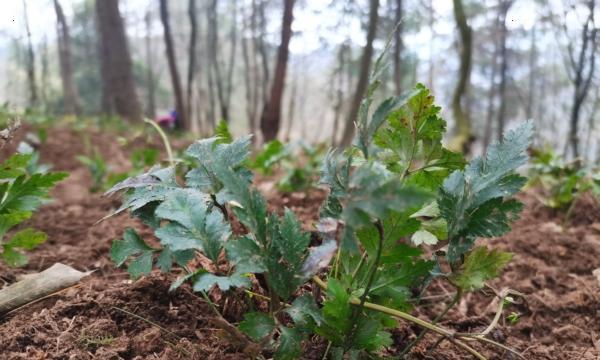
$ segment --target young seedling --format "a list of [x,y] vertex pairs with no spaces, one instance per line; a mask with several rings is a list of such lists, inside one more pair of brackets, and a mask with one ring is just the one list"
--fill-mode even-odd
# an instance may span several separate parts
[[[527,123],[506,134],[503,142],[491,146],[485,156],[466,163],[462,156],[445,148],[442,143],[446,125],[429,91],[421,84],[407,94],[385,100],[369,116],[374,93],[384,66],[381,56],[376,62],[367,94],[360,109],[354,146],[342,153],[331,150],[324,160],[320,182],[329,186],[330,193],[321,210],[321,218],[317,226],[323,242],[318,247],[309,248],[310,238],[291,211],[286,209],[283,216],[268,213],[266,200],[252,185],[252,174],[247,167],[251,137],[236,139],[223,135],[197,141],[187,149],[186,156],[194,161],[186,168],[184,185],[177,181],[175,166],[153,168],[145,174],[128,179],[114,186],[108,193],[126,190],[123,203],[116,213],[127,210],[153,228],[161,247],[150,246],[132,229],[126,229],[123,239],[113,242],[111,257],[120,266],[126,263],[133,278],[149,273],[154,265],[167,272],[175,262],[186,271],[172,285],[173,290],[186,281],[210,303],[208,291],[216,287],[224,291],[237,287],[247,288],[247,293],[268,301],[268,312],[246,312],[243,321],[236,326],[227,322],[215,307],[215,324],[224,329],[251,358],[267,351],[277,359],[295,359],[301,355],[301,342],[313,333],[329,341],[328,351],[332,358],[358,357],[366,353],[375,353],[393,342],[389,331],[398,319],[408,321],[453,343],[479,359],[486,358],[470,345],[473,341],[488,343],[509,351],[514,351],[486,337],[501,317],[502,307],[488,328],[479,333],[456,333],[435,325],[466,293],[482,289],[487,281],[496,277],[511,258],[511,254],[475,245],[475,239],[501,236],[510,230],[510,222],[516,219],[523,206],[511,197],[523,186],[526,179],[516,173],[516,169],[527,161],[526,151],[532,132],[531,124]],[[406,312],[419,303],[419,296],[434,279],[447,282],[456,289],[454,298],[431,323],[413,316]],[[191,269],[190,261],[198,252],[207,260],[204,268]],[[267,295],[251,291],[253,277],[259,281]],[[241,233],[233,233],[233,221],[239,221],[244,229]],[[305,291],[310,286],[322,288],[324,294]],[[502,301],[508,294],[521,295],[511,290],[498,295]],[[403,353],[409,352],[414,343],[407,346]]]
[[32,164],[34,157],[33,153],[16,153],[0,165],[0,259],[10,266],[23,266],[29,261],[23,251],[35,248],[46,240],[46,234],[31,228],[20,229],[9,236],[9,231],[18,225],[29,219],[38,208],[49,200],[49,191],[56,183],[65,178],[69,174],[61,172],[33,171]]

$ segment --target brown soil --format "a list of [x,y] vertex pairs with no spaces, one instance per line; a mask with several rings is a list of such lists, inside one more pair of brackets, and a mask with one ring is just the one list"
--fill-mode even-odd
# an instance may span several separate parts
[[[15,311],[0,319],[0,359],[244,359],[244,355],[236,351],[210,321],[212,314],[204,300],[185,286],[170,294],[167,290],[174,276],[155,273],[132,283],[122,269],[115,269],[108,256],[111,241],[120,237],[125,227],[133,226],[149,239],[152,235],[143,226],[125,214],[94,224],[118,205],[117,200],[89,193],[90,174],[74,157],[85,149],[80,131],[55,128],[41,148],[43,162],[52,164],[56,170],[68,170],[72,175],[56,188],[53,194],[56,200],[39,211],[29,224],[48,233],[48,241],[30,254],[30,263],[22,269],[12,269],[0,264],[0,281],[11,284],[22,274],[41,270],[58,261],[82,270],[96,269],[94,273],[76,286]],[[508,287],[526,293],[526,304],[509,306],[504,313],[517,312],[521,318],[515,326],[502,321],[493,333],[492,338],[522,352],[527,359],[600,359],[600,279],[591,273],[600,267],[600,206],[589,197],[580,201],[566,227],[561,217],[540,206],[532,196],[523,196],[526,206],[525,213],[507,236],[489,241],[491,246],[512,252],[516,255],[501,278],[491,284],[497,289]],[[494,315],[497,302],[494,297],[478,294],[467,295],[441,325],[461,332],[483,330]],[[312,229],[324,194],[323,190],[280,195],[262,178],[258,187],[266,193],[273,211],[280,211],[286,206],[297,213],[303,221],[306,229]],[[90,139],[117,171],[130,167],[128,156],[132,148],[149,145],[161,147],[155,138],[136,139],[123,148],[115,137],[99,132],[91,132]],[[428,345],[436,341],[435,336],[427,335],[424,342],[413,350],[411,357],[417,359],[468,359],[472,358],[447,342],[442,342],[432,354],[426,355]],[[393,356],[420,332],[418,328],[402,323],[394,332],[395,345],[385,353]],[[327,344],[313,339],[305,345],[305,359],[321,359]],[[491,359],[516,359],[511,354],[473,344]],[[238,294],[236,303],[229,304],[228,320],[239,320],[239,309],[247,305]],[[443,306],[438,300],[415,314],[424,318],[435,316]],[[428,295],[438,295],[450,290],[435,285]],[[3,158],[11,151],[3,148]]]

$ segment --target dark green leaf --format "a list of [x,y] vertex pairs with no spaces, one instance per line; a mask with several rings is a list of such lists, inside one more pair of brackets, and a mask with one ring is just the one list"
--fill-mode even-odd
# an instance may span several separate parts
[[262,313],[254,312],[249,312],[244,315],[244,319],[238,326],[240,330],[251,338],[255,341],[259,341],[263,338],[271,334],[275,327],[275,323],[273,319],[266,314]]

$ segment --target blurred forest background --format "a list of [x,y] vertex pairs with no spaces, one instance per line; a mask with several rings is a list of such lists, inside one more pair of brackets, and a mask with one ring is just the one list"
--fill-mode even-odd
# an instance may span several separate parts
[[275,138],[346,145],[352,138],[359,102],[367,87],[370,67],[392,33],[385,83],[375,95],[379,98],[408,91],[420,82],[432,89],[449,125],[449,145],[478,154],[512,124],[531,118],[537,126],[536,146],[551,146],[559,154],[598,163],[600,158],[600,77],[596,71],[600,42],[598,34],[600,11],[593,0],[123,0],[11,0],[0,3],[0,98],[6,112],[28,110],[30,114],[93,116],[118,116],[133,122],[164,115],[176,108],[181,130],[210,135],[219,119],[226,120],[235,134],[256,133],[258,144]]

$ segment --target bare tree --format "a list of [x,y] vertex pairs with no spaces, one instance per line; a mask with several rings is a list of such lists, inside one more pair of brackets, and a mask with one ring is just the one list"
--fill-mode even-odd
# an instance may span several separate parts
[[188,15],[190,23],[190,39],[188,53],[189,57],[187,79],[186,103],[187,105],[186,113],[187,117],[191,122],[192,112],[192,98],[194,78],[196,71],[196,48],[198,33],[198,24],[196,14],[197,10],[196,8],[196,0],[189,0],[188,7]]
[[[256,63],[257,59],[257,54],[255,46],[256,40],[256,22],[251,19],[249,20],[247,15],[242,14],[242,21],[243,27],[242,32],[244,35],[241,40],[243,62],[244,66],[244,78],[246,105],[246,109],[250,133],[256,134],[257,130],[258,89],[259,81],[257,71],[258,71]],[[254,8],[252,8],[250,17],[254,17]],[[252,136],[253,141],[256,141],[256,136]]]
[[393,63],[394,77],[395,91],[398,96],[401,93],[402,87],[402,72],[401,55],[403,47],[403,0],[396,0],[395,15],[394,19],[397,27],[394,36]]
[[284,0],[284,8],[282,21],[281,40],[277,55],[277,59],[274,77],[269,99],[265,106],[261,119],[261,131],[264,137],[264,141],[270,141],[276,138],[280,126],[281,108],[282,97],[285,85],[285,80],[289,51],[289,44],[292,34],[291,26],[293,19],[293,12],[294,0]]
[[452,144],[465,152],[469,152],[472,140],[471,135],[471,124],[469,115],[463,108],[462,102],[467,90],[470,80],[472,56],[472,30],[468,23],[463,5],[462,0],[453,0],[455,21],[459,31],[460,39],[460,61],[459,78],[455,88],[452,100],[452,108],[456,124],[455,136]]
[[175,100],[175,104],[178,120],[178,126],[184,129],[191,129],[188,120],[186,108],[184,101],[182,87],[176,60],[175,47],[173,40],[169,19],[169,14],[167,2],[166,0],[160,0],[160,16],[163,27],[166,53],[169,67],[170,74]]
[[35,60],[35,56],[34,52],[31,38],[31,34],[28,17],[27,10],[27,5],[26,0],[23,0],[24,18],[25,27],[27,36],[27,61],[26,65],[27,71],[28,89],[29,93],[28,106],[33,107],[37,106],[38,100],[38,94],[36,81]]
[[100,47],[101,66],[103,97],[103,109],[105,113],[111,113],[113,109],[121,116],[130,120],[140,120],[142,116],[141,107],[135,89],[132,71],[132,65],[123,22],[119,10],[119,0],[102,0],[96,2],[96,13],[101,42]]
[[156,89],[154,70],[153,66],[152,45],[151,33],[152,25],[151,11],[149,9],[145,15],[144,19],[145,25],[145,47],[146,67],[147,94],[146,115],[153,119],[156,115]]
[[78,91],[74,80],[71,50],[71,41],[69,29],[62,7],[59,0],[55,0],[53,1],[57,19],[57,29],[58,51],[60,68],[60,72],[63,92],[65,114],[81,114],[81,106]]
[[348,116],[340,144],[343,146],[347,146],[351,144],[355,129],[355,121],[357,117],[362,98],[367,88],[369,79],[369,74],[372,60],[373,50],[373,42],[376,35],[378,19],[379,0],[370,0],[369,18],[366,44],[363,51],[358,82],[353,98]]
[[486,119],[483,140],[483,147],[485,151],[489,145],[492,135],[492,128],[494,113],[494,107],[497,89],[496,82],[498,67],[498,60],[500,49],[497,33],[500,26],[501,16],[499,11],[496,16],[492,30],[493,49],[490,67],[492,68],[489,77],[489,84],[487,98],[487,102]]
[[570,114],[570,121],[569,138],[565,148],[565,156],[570,148],[573,157],[578,158],[580,154],[578,133],[581,109],[584,102],[588,94],[594,76],[597,46],[597,34],[598,30],[595,25],[595,0],[587,0],[585,3],[589,13],[582,27],[581,34],[581,41],[579,51],[577,55],[571,40],[568,44],[569,67],[568,70],[569,77],[574,86],[573,93],[573,101]]
[[501,64],[500,65],[500,80],[498,92],[499,98],[499,107],[497,117],[497,140],[501,141],[503,136],[505,124],[506,110],[506,93],[507,71],[508,67],[507,44],[508,31],[506,22],[507,14],[514,0],[501,0],[499,4],[500,26],[500,40],[499,44]]
[[214,82],[216,86],[216,90],[221,112],[221,117],[226,121],[230,120],[229,108],[232,91],[232,77],[235,64],[236,45],[237,41],[236,28],[237,6],[235,2],[232,3],[233,8],[232,15],[232,27],[229,34],[230,38],[230,55],[228,65],[224,70],[218,60],[218,43],[219,39],[218,28],[218,21],[217,0],[211,0],[207,14],[208,18],[209,34],[209,48],[211,59],[211,64],[214,71]]

